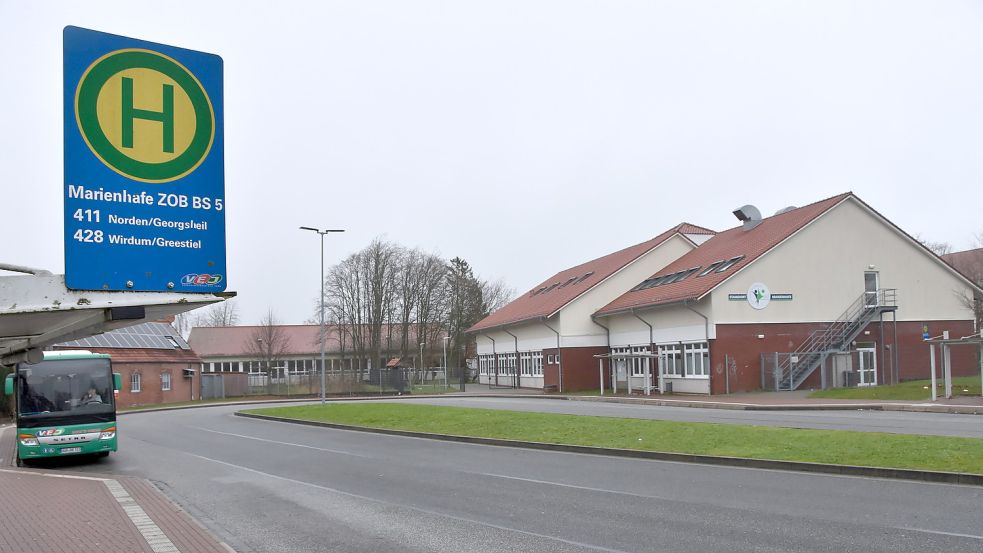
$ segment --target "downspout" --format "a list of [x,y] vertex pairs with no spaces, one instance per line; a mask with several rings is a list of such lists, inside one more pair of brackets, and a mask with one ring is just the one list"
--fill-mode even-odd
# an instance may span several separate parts
[[610,350],[610,328],[598,322],[596,315],[591,315],[591,319],[593,323],[602,328],[605,329],[606,333],[607,341],[607,345]]
[[562,366],[560,342],[560,333],[547,323],[547,317],[541,317],[540,320],[544,325],[556,334],[557,348],[557,356],[558,378],[559,383],[558,390],[561,394],[563,392],[562,371]]
[[502,330],[514,338],[514,346],[515,354],[513,371],[513,388],[519,388],[519,364],[519,352],[517,342],[517,336],[505,329]]
[[649,328],[650,340],[649,345],[651,350],[654,339],[653,329],[652,325],[636,314],[635,309],[631,307],[630,313],[636,318],[644,323]]
[[[650,333],[649,347],[650,353],[653,348],[654,338],[653,329],[652,325],[636,314],[635,309],[631,307],[630,313],[636,318],[644,323],[649,329]],[[659,370],[659,381],[660,395],[664,393],[663,380],[661,372]],[[646,393],[649,393],[651,378],[651,372],[649,369],[649,382],[646,383]],[[651,370],[651,362],[647,361],[647,362]],[[626,377],[631,378],[630,373]]]
[[[484,337],[492,342],[493,350],[493,354],[495,374],[495,380],[497,386],[498,378],[498,361],[496,351],[496,341],[487,334],[483,334]],[[489,389],[491,388],[491,379],[489,375],[488,381]]]
[[[705,325],[705,341],[707,344],[708,353],[709,351],[709,322],[708,317],[693,308],[689,304],[689,300],[683,300],[683,306],[695,313],[704,319]],[[708,366],[708,371],[712,379],[712,370]],[[712,395],[710,388],[708,385],[708,395]],[[725,371],[729,370],[725,365]],[[729,373],[728,376],[729,379]]]
[[[611,351],[610,328],[598,322],[597,317],[592,314],[591,317],[592,322],[598,326],[605,329],[606,333],[606,338],[608,350],[609,355]],[[603,395],[604,384],[603,381],[603,371],[602,369],[600,387]],[[612,371],[611,374],[613,375],[613,369],[611,366],[610,358],[608,362],[609,366],[609,371]],[[601,366],[603,367],[603,360],[599,360],[602,364]]]

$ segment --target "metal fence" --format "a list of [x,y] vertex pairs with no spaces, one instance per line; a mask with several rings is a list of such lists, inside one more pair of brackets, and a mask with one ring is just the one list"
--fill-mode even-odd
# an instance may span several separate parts
[[[802,352],[771,352],[760,354],[761,372],[761,389],[767,391],[786,391],[792,389],[794,369],[800,358],[807,358]],[[815,369],[814,374],[818,374],[820,388],[825,389],[830,387],[843,385],[835,376],[836,367],[841,365],[836,361],[843,355],[849,356],[849,354],[832,353],[827,355],[821,365]],[[810,379],[815,377],[810,375]]]
[[[460,380],[469,376],[467,369],[449,368],[445,374],[442,367],[421,369],[407,368],[377,368],[358,371],[330,372],[325,375],[325,395],[332,396],[425,394],[464,390],[464,383]],[[201,399],[214,399],[255,396],[300,397],[315,397],[320,395],[321,385],[320,374],[314,371],[281,372],[280,371],[246,373],[202,373],[201,378]]]

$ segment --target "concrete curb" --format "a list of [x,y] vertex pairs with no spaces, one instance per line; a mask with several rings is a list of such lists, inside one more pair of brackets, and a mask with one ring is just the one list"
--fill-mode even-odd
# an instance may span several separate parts
[[607,456],[713,465],[837,475],[883,478],[925,482],[983,486],[983,475],[960,473],[872,467],[730,457],[583,446],[452,435],[365,427],[254,414],[237,411],[236,416],[279,422],[354,431],[465,443]]
[[[791,404],[763,404],[728,402],[699,401],[680,399],[669,399],[559,395],[513,394],[470,392],[460,393],[416,395],[380,396],[359,396],[326,398],[326,402],[427,399],[438,398],[504,398],[508,399],[521,398],[660,406],[753,411],[850,411],[861,410],[983,415],[983,406],[940,405],[936,404],[861,403]],[[316,401],[320,398],[310,398],[261,400],[255,401],[245,400],[170,407],[166,406],[118,411],[118,415],[223,406],[256,405],[279,403],[294,403]]]
[[[319,397],[313,398],[281,399],[255,400],[246,400],[209,403],[197,405],[166,406],[118,411],[116,416],[144,413],[203,408],[227,406],[242,406],[287,403],[298,403],[319,401]],[[376,400],[414,399],[447,397],[451,394],[438,394],[436,395],[421,395],[381,396],[360,396],[327,398],[325,402],[367,401]],[[454,397],[488,397],[480,395],[476,396],[460,394]]]
[[633,398],[610,398],[594,396],[542,396],[573,401],[602,402],[677,407],[755,411],[814,411],[837,410],[861,410],[896,411],[983,415],[983,406],[940,405],[934,404],[865,403],[781,404],[761,404],[661,399]]
[[[665,399],[618,397],[489,393],[475,392],[457,392],[459,393],[391,396],[359,396],[326,398],[327,402],[348,401],[375,401],[401,399],[465,398],[483,397],[505,399],[523,398],[546,399],[557,401],[582,401],[602,403],[620,403],[632,405],[654,405],[660,407],[688,407],[702,409],[722,409],[736,411],[904,411],[916,413],[937,413],[963,415],[983,415],[983,405],[943,405],[919,403],[793,403],[775,404],[743,403],[720,401],[697,401],[681,399]],[[153,413],[183,409],[199,409],[232,405],[261,405],[271,403],[297,403],[319,400],[315,398],[246,400],[232,401],[221,403],[204,403],[200,405],[184,405],[173,407],[165,406],[117,411],[116,415],[131,415],[137,413]]]

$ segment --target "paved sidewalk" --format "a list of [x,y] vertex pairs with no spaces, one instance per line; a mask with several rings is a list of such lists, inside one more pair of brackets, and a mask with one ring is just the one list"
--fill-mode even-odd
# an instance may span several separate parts
[[12,452],[14,448],[14,429],[8,425],[0,429],[0,488],[3,498],[0,502],[0,552],[33,553],[72,553],[82,551],[97,551],[101,553],[228,553],[232,549],[218,541],[181,509],[146,480],[131,477],[82,475],[64,471],[14,467]]

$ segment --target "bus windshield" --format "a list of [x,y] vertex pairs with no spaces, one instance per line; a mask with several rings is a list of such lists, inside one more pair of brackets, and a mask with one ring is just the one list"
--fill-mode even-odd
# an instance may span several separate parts
[[22,365],[16,374],[19,381],[18,416],[33,418],[61,417],[66,415],[114,413],[113,380],[109,359],[101,358],[88,359],[56,360],[46,361],[32,365]]

